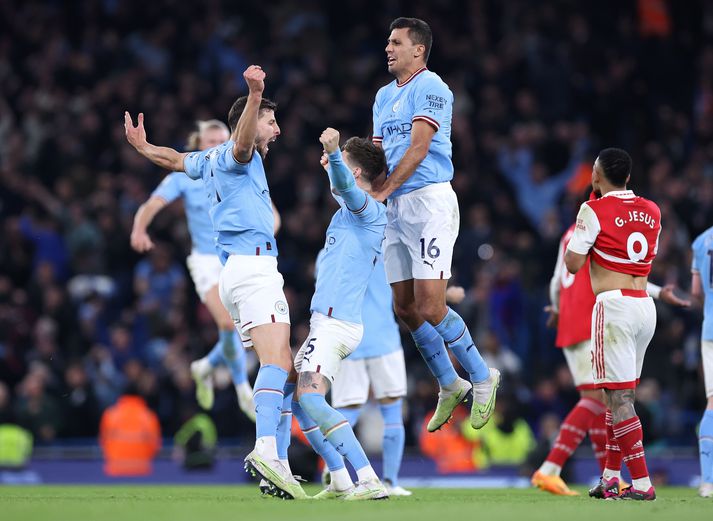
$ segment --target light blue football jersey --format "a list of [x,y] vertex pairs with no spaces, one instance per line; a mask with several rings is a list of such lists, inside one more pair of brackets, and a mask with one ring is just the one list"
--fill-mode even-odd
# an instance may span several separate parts
[[426,156],[409,179],[393,193],[391,197],[402,195],[431,184],[446,182],[451,180],[453,175],[451,132],[453,94],[443,80],[434,73],[423,67],[402,84],[398,84],[396,80],[381,88],[377,93],[373,107],[373,139],[375,143],[381,143],[386,156],[389,173],[394,171],[410,144],[412,124],[418,120],[424,121],[431,125],[436,131]]
[[172,172],[164,178],[151,195],[159,197],[169,203],[181,197],[184,201],[184,208],[192,244],[193,251],[203,254],[216,254],[215,241],[215,235],[209,213],[210,203],[203,181],[189,178],[184,172]]
[[702,340],[713,340],[713,227],[711,227],[696,238],[692,245],[693,254],[692,267],[692,271],[697,271],[700,275],[705,300],[704,307],[704,316],[702,328]]
[[329,155],[329,176],[333,187],[336,191],[340,207],[334,215],[326,232],[325,246],[318,260],[316,287],[311,303],[311,311],[353,323],[362,323],[362,312],[363,302],[369,280],[380,255],[387,220],[385,206],[358,187],[351,172],[342,161],[341,151],[337,151]]
[[380,256],[369,280],[362,308],[363,334],[362,341],[354,352],[347,357],[352,360],[377,357],[387,355],[402,348],[398,325],[394,315],[392,303],[392,291],[387,281],[384,267],[383,256]]
[[241,255],[262,255],[277,256],[277,246],[274,236],[274,218],[269,190],[261,155],[255,150],[250,161],[246,163],[240,163],[233,156],[234,141],[229,141],[204,151],[188,153],[184,162],[185,173],[193,179],[203,179],[210,201],[210,215],[216,235],[218,252],[224,264],[230,254]]

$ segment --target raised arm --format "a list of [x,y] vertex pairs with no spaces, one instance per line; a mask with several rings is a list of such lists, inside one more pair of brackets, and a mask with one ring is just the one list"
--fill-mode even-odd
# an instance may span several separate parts
[[179,152],[169,147],[161,147],[151,144],[147,141],[146,132],[144,126],[144,114],[139,112],[137,126],[134,127],[132,119],[129,113],[125,111],[125,129],[127,140],[139,153],[161,168],[173,171],[184,172],[184,159],[187,154]]
[[436,131],[432,125],[422,120],[417,120],[412,122],[411,137],[411,143],[396,167],[387,178],[375,195],[376,200],[382,201],[387,198],[405,182],[409,179],[419,165],[425,158],[427,154],[432,140]]
[[238,162],[245,163],[251,161],[257,135],[257,129],[260,105],[262,100],[262,94],[264,90],[264,80],[266,75],[260,66],[252,65],[242,74],[249,88],[249,92],[246,105],[233,132],[232,138],[235,143],[233,150],[233,155]]
[[331,127],[324,130],[320,137],[320,142],[328,157],[328,166],[326,169],[328,173],[332,187],[339,193],[349,189],[356,184],[352,173],[343,161],[341,152],[339,148],[340,133]]

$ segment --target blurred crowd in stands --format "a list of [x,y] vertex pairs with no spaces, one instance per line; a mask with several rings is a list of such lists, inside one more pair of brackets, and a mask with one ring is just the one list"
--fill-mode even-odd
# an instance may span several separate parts
[[[164,175],[125,143],[122,112],[144,112],[150,141],[182,148],[197,119],[223,118],[236,97],[246,93],[241,71],[253,62],[267,71],[266,94],[277,102],[282,135],[271,148],[266,167],[272,197],[282,216],[279,260],[291,309],[293,346],[299,346],[307,333],[315,258],[335,206],[320,164],[319,133],[328,124],[349,135],[370,135],[373,96],[388,81],[384,49],[390,21],[401,14],[429,21],[435,37],[429,65],[454,91],[453,156],[462,223],[454,261],[454,283],[465,287],[467,295],[459,307],[488,363],[504,372],[499,424],[506,434],[528,426],[532,438],[546,438],[578,398],[543,311],[561,234],[572,222],[586,191],[595,153],[606,145],[626,148],[635,160],[631,188],[661,205],[663,230],[651,281],[677,284],[684,294],[690,287],[690,241],[713,222],[713,1],[645,0],[583,2],[560,0],[321,1],[277,2],[90,0],[82,2],[0,0],[0,423],[12,421],[29,428],[38,444],[97,435],[101,412],[115,402],[126,386],[135,386],[157,414],[164,434],[171,435],[197,411],[188,364],[212,347],[218,334],[206,310],[200,305],[183,263],[191,244],[180,203],[163,210],[150,230],[159,245],[145,257],[132,252],[128,239],[134,213]],[[705,402],[700,367],[700,310],[677,310],[658,305],[658,326],[645,363],[638,409],[647,433],[647,448],[695,444],[695,425]],[[417,447],[422,423],[436,403],[436,386],[408,336],[403,339],[409,373],[407,444]],[[220,437],[251,436],[251,424],[239,414],[232,386],[224,385],[212,413]]]

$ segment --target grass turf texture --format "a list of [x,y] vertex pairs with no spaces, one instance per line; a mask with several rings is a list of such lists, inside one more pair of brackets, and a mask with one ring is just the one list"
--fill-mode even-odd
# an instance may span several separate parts
[[[257,487],[239,486],[116,486],[18,486],[0,487],[0,518],[4,521],[82,521],[87,520],[114,521],[122,520],[181,521],[260,521],[332,519],[339,521],[411,521],[425,519],[436,521],[481,520],[515,520],[519,521],[554,520],[580,521],[591,520],[603,521],[672,520],[688,521],[713,519],[713,499],[698,498],[694,489],[667,487],[657,489],[659,499],[654,502],[599,501],[588,498],[584,488],[576,488],[585,495],[578,497],[558,497],[532,489],[414,489],[413,497],[353,503],[334,501],[284,501],[260,496]],[[311,485],[306,491],[312,495],[320,489]]]

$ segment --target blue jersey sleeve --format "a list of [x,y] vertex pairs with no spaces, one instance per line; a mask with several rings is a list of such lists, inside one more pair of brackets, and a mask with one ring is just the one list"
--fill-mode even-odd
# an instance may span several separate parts
[[179,176],[185,177],[185,174],[181,172],[173,172],[165,177],[152,193],[151,196],[159,197],[169,203],[182,196],[183,192],[180,181],[181,179]]
[[341,150],[337,150],[329,155],[329,166],[328,171],[331,183],[340,196],[343,198],[348,210],[353,214],[366,222],[370,222],[378,216],[378,203],[357,185],[351,172],[342,159]]
[[233,153],[234,142],[231,141],[222,145],[221,145],[216,154],[216,165],[221,171],[239,174],[246,174],[248,171],[248,166],[253,162],[255,154],[259,153],[254,147],[250,159],[244,163],[237,160]]
[[701,272],[701,266],[699,265],[698,252],[700,247],[701,237],[699,237],[692,243],[692,257],[691,272]]
[[433,127],[436,132],[440,129],[441,125],[451,112],[453,101],[453,95],[445,83],[437,78],[424,78],[418,85],[414,92],[413,107],[414,105],[414,114],[411,121],[424,121]]
[[328,167],[328,174],[332,185],[343,198],[342,192],[351,188],[356,184],[352,173],[346,165],[343,160],[341,151],[338,149],[328,155],[329,164]]
[[203,166],[205,153],[200,151],[188,153],[184,160],[184,170],[186,174],[192,179],[201,179],[202,177]]

